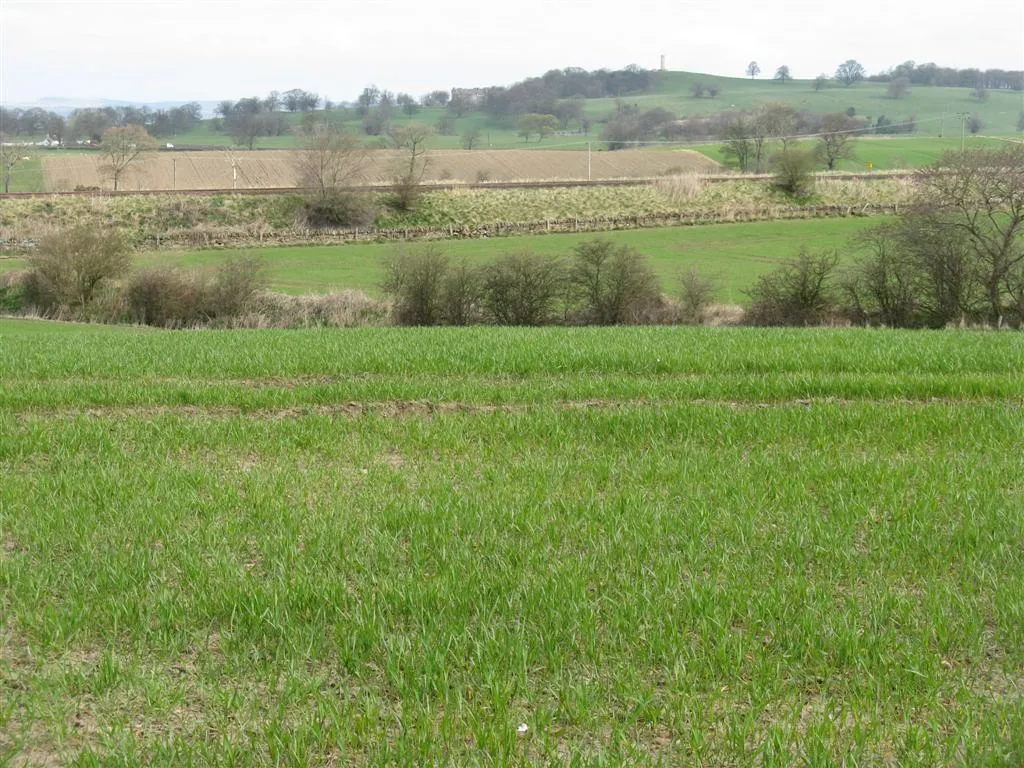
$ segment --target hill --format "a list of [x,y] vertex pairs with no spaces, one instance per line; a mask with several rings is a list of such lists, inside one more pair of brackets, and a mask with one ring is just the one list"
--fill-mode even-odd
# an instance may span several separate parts
[[[480,133],[478,148],[582,148],[600,139],[603,124],[622,102],[642,109],[663,108],[682,118],[746,111],[766,102],[784,102],[797,110],[817,114],[853,110],[855,114],[874,120],[883,115],[898,124],[913,115],[918,125],[914,138],[960,137],[960,123],[956,113],[966,113],[981,119],[980,133],[993,136],[1019,136],[1017,125],[1024,107],[1024,92],[988,91],[985,100],[974,98],[972,89],[934,86],[915,86],[901,99],[888,98],[886,83],[863,82],[847,87],[831,84],[818,92],[810,80],[795,80],[784,83],[767,79],[729,78],[690,72],[663,72],[654,91],[622,97],[586,99],[583,111],[591,126],[586,134],[556,135],[540,141],[534,138],[526,144],[511,121],[494,120],[482,110],[470,111],[460,118],[439,107],[424,108],[412,117],[396,112],[393,123],[415,121],[437,126],[448,117],[447,131],[435,135],[431,146],[440,149],[462,149],[463,135],[472,130]],[[216,130],[214,120],[205,120],[195,131],[173,138],[174,143],[200,146],[230,143],[230,136]],[[353,133],[363,134],[363,119],[353,110],[342,110],[331,113]],[[293,135],[262,137],[256,145],[263,148],[288,148],[296,145]],[[691,91],[697,82],[718,89],[716,98],[694,98]],[[288,115],[291,125],[299,125],[302,115]],[[366,137],[367,143],[380,143],[381,137]]]
[[[710,115],[732,110],[745,111],[765,102],[775,101],[788,104],[798,110],[820,114],[844,111],[852,107],[858,115],[875,118],[883,114],[896,120],[916,114],[920,135],[937,136],[943,127],[946,136],[959,135],[959,122],[954,116],[960,112],[978,115],[984,125],[983,132],[990,135],[1009,136],[1018,134],[1017,123],[1024,108],[1024,91],[988,91],[984,102],[974,98],[972,89],[934,86],[915,86],[901,99],[888,98],[886,83],[863,82],[847,87],[830,82],[824,90],[816,91],[811,80],[794,80],[784,83],[768,79],[728,78],[689,72],[664,72],[654,92],[627,97],[623,100],[643,108],[661,107],[680,115],[691,116]],[[598,99],[586,101],[586,114],[595,118],[605,115],[615,108],[615,99]],[[693,99],[692,90],[695,83],[717,87],[720,91],[716,98]]]

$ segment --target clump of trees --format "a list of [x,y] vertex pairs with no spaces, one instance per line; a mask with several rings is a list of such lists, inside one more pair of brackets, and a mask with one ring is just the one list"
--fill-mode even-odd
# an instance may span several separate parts
[[143,127],[149,135],[160,138],[171,137],[193,130],[202,120],[202,106],[195,101],[172,108],[153,110],[148,107],[112,107],[81,109],[75,110],[67,117],[38,108],[24,109],[0,107],[0,125],[8,136],[46,140],[57,146],[76,141],[99,143],[104,132],[111,127],[124,127],[135,125]]
[[1021,327],[1024,322],[1024,145],[1009,144],[998,150],[977,149],[945,156],[939,163],[917,173],[917,198],[896,221],[874,228],[856,240],[857,259],[848,269],[840,269],[835,253],[819,254],[802,253],[796,261],[762,277],[748,293],[752,301],[746,320],[759,325],[808,325],[844,318],[858,324],[939,328],[954,324],[984,324],[993,327]]
[[759,106],[752,114],[739,114],[732,117],[724,127],[722,152],[742,171],[764,172],[768,162],[772,143],[778,143],[784,151],[801,126],[801,118],[791,106],[781,103],[770,103]]
[[641,143],[678,138],[682,132],[682,127],[676,115],[665,109],[657,107],[642,111],[637,106],[620,102],[617,106],[616,112],[607,120],[601,139],[606,142],[610,150],[618,150],[635,146]]

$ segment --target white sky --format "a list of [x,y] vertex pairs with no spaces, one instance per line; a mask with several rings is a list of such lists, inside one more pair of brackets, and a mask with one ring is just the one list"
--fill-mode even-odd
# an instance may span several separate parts
[[1024,4],[1019,0],[974,0],[967,4],[948,0],[861,0],[857,2],[733,0],[516,0],[499,3],[477,0],[0,0],[0,98],[6,102],[28,102],[47,96],[143,101],[232,99],[300,86],[336,100],[353,100],[366,83],[419,95],[436,88],[510,83],[551,69],[569,66],[617,68],[632,63],[655,69],[663,52],[671,69],[740,76],[751,59],[759,61],[765,77],[785,62],[798,78],[833,72],[838,62],[855,57],[872,73],[909,59],[957,67],[1024,69]]

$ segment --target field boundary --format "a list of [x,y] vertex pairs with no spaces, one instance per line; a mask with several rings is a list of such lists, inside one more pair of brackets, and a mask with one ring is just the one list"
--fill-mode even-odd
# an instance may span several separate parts
[[[826,205],[802,207],[757,206],[710,211],[664,213],[607,217],[535,220],[523,222],[497,222],[475,225],[355,228],[334,230],[302,230],[276,231],[260,226],[225,228],[219,231],[187,229],[146,237],[139,244],[140,250],[182,247],[189,249],[211,249],[242,246],[265,247],[296,245],[329,245],[359,242],[478,239],[549,234],[564,234],[767,221],[897,215],[900,208],[899,203],[854,205]],[[8,243],[0,242],[0,249],[23,248],[26,242]]]
[[[300,187],[260,187],[250,188],[120,190],[91,190],[0,193],[0,199],[46,199],[72,197],[139,197],[162,196],[261,196],[303,194],[315,191]],[[419,187],[423,192],[469,190],[560,189],[558,188],[650,186],[671,176],[622,179],[531,181],[461,183],[455,182],[423,184]],[[915,171],[821,173],[814,176],[820,180],[859,181],[904,179],[914,178]],[[766,181],[772,178],[771,174],[698,174],[702,182],[715,183]],[[395,185],[355,185],[340,187],[342,191],[387,193],[397,191]]]

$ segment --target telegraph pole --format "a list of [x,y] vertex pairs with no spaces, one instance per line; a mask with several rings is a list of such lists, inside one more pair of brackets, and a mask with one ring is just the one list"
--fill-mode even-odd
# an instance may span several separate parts
[[961,154],[965,153],[966,127],[966,123],[970,116],[970,113],[960,112],[956,115],[961,121]]

